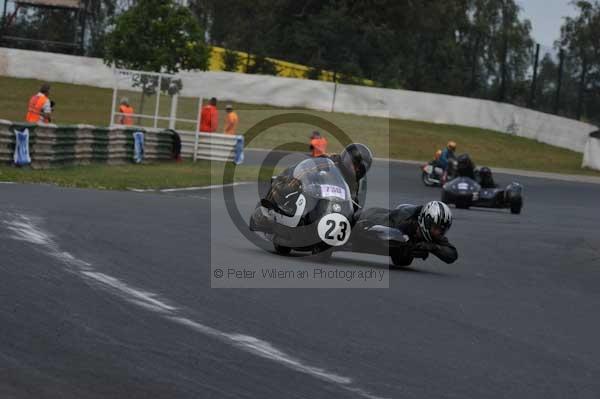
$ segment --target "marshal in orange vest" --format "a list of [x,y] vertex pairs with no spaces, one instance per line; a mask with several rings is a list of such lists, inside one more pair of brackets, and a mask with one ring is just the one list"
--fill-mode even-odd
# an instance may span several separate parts
[[315,131],[312,135],[310,142],[310,148],[312,157],[318,157],[324,155],[326,155],[328,142],[327,142],[326,138],[321,136],[320,133]]
[[47,103],[49,103],[49,100],[46,94],[41,92],[31,97],[28,104],[28,111],[26,117],[26,121],[29,123],[35,123],[42,122],[46,123],[49,122],[49,115],[44,112],[44,108]]
[[133,123],[133,119],[134,109],[129,103],[128,99],[124,98],[123,98],[120,103],[119,109],[119,113],[122,114],[120,120],[120,124],[129,126],[134,124]]

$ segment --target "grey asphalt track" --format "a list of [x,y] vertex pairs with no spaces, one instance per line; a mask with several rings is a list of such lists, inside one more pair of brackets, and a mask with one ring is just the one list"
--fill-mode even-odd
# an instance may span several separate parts
[[[497,175],[499,182],[521,181],[526,187],[523,215],[510,215],[507,210],[454,210],[455,222],[448,236],[459,250],[460,259],[450,266],[435,259],[416,262],[410,270],[390,272],[388,289],[211,289],[210,252],[213,262],[268,264],[282,259],[248,244],[227,220],[223,202],[210,201],[211,195],[219,196],[221,189],[163,194],[83,190],[41,185],[0,185],[0,398],[600,398],[600,323],[597,316],[600,305],[600,185]],[[439,190],[422,186],[416,165],[390,164],[389,180],[385,166],[377,162],[370,175],[368,205],[418,203],[439,198]],[[374,256],[356,257],[337,253],[328,267],[386,268],[387,258]],[[245,217],[256,202],[256,185],[235,186],[239,206]],[[292,265],[303,264],[302,258],[283,258]]]

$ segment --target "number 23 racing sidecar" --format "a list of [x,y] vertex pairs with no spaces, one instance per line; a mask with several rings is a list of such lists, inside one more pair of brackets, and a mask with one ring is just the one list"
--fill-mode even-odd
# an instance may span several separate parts
[[268,193],[259,203],[250,219],[250,230],[263,233],[272,242],[276,252],[283,255],[289,254],[292,250],[310,252],[314,254],[324,253],[330,256],[332,248],[345,245],[351,234],[351,222],[354,211],[350,191],[340,171],[329,158],[311,158],[285,170],[281,175],[274,178]]
[[[356,220],[349,188],[339,170],[332,161],[326,158],[312,158],[303,161],[297,165],[288,169],[273,179],[269,191],[258,204],[250,219],[249,230],[262,233],[272,242],[275,250],[278,254],[287,255],[292,251],[309,252],[317,256],[319,261],[327,262],[334,251],[345,251],[390,256],[395,266],[409,266],[415,258],[427,259],[429,251],[416,249],[407,235],[398,228],[389,227],[369,218],[360,218]],[[410,213],[414,211],[414,206],[399,206],[394,212],[404,211]],[[386,210],[383,217],[387,220],[390,212]]]

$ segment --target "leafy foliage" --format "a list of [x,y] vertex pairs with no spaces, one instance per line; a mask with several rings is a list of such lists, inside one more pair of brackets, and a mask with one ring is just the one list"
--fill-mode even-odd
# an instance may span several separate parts
[[247,73],[259,74],[270,75],[277,75],[278,69],[274,62],[270,61],[270,60],[263,56],[254,57],[254,62],[247,68]]
[[191,6],[202,21],[210,21],[207,27],[211,43],[229,48],[305,64],[316,70],[328,70],[334,72],[336,80],[354,81],[353,77],[372,79],[382,86],[493,98],[498,97],[500,82],[504,81],[508,100],[512,99],[511,88],[520,86],[531,63],[531,23],[519,19],[519,8],[514,0],[431,0],[427,1],[395,0],[369,0],[360,2],[349,0],[301,1],[283,0],[258,0],[251,3],[243,0],[229,0],[226,7],[218,0],[196,0]]
[[235,72],[238,70],[238,66],[241,60],[241,58],[235,51],[227,50],[222,55],[224,67],[223,70],[226,71]]
[[113,30],[106,35],[104,60],[108,65],[113,63],[118,67],[139,70],[174,73],[180,70],[207,69],[208,53],[204,41],[204,32],[198,21],[187,8],[178,5],[171,0],[138,0],[136,4],[118,17]]

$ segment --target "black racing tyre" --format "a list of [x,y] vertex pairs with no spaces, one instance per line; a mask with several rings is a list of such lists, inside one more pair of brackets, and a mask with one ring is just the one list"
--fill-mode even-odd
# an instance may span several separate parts
[[327,248],[325,249],[321,247],[317,246],[312,249],[312,254],[315,260],[320,263],[328,263],[331,259],[333,251],[333,249],[331,248]]
[[429,175],[427,172],[423,171],[422,174],[422,180],[425,186],[430,187],[432,187],[436,185],[437,183],[430,180]]
[[470,203],[466,200],[462,199],[457,199],[455,202],[455,204],[456,208],[461,209],[467,209],[470,207]]
[[510,205],[510,210],[512,214],[520,214],[522,209],[522,201],[512,201]]
[[394,266],[399,268],[404,267],[410,266],[414,258],[413,257],[408,255],[404,255],[398,252],[391,252],[390,257]]
[[291,248],[283,246],[276,244],[274,244],[274,248],[277,253],[281,255],[289,255],[291,252]]
[[443,202],[447,204],[449,204],[449,197],[446,191],[442,189],[441,192],[441,202]]

